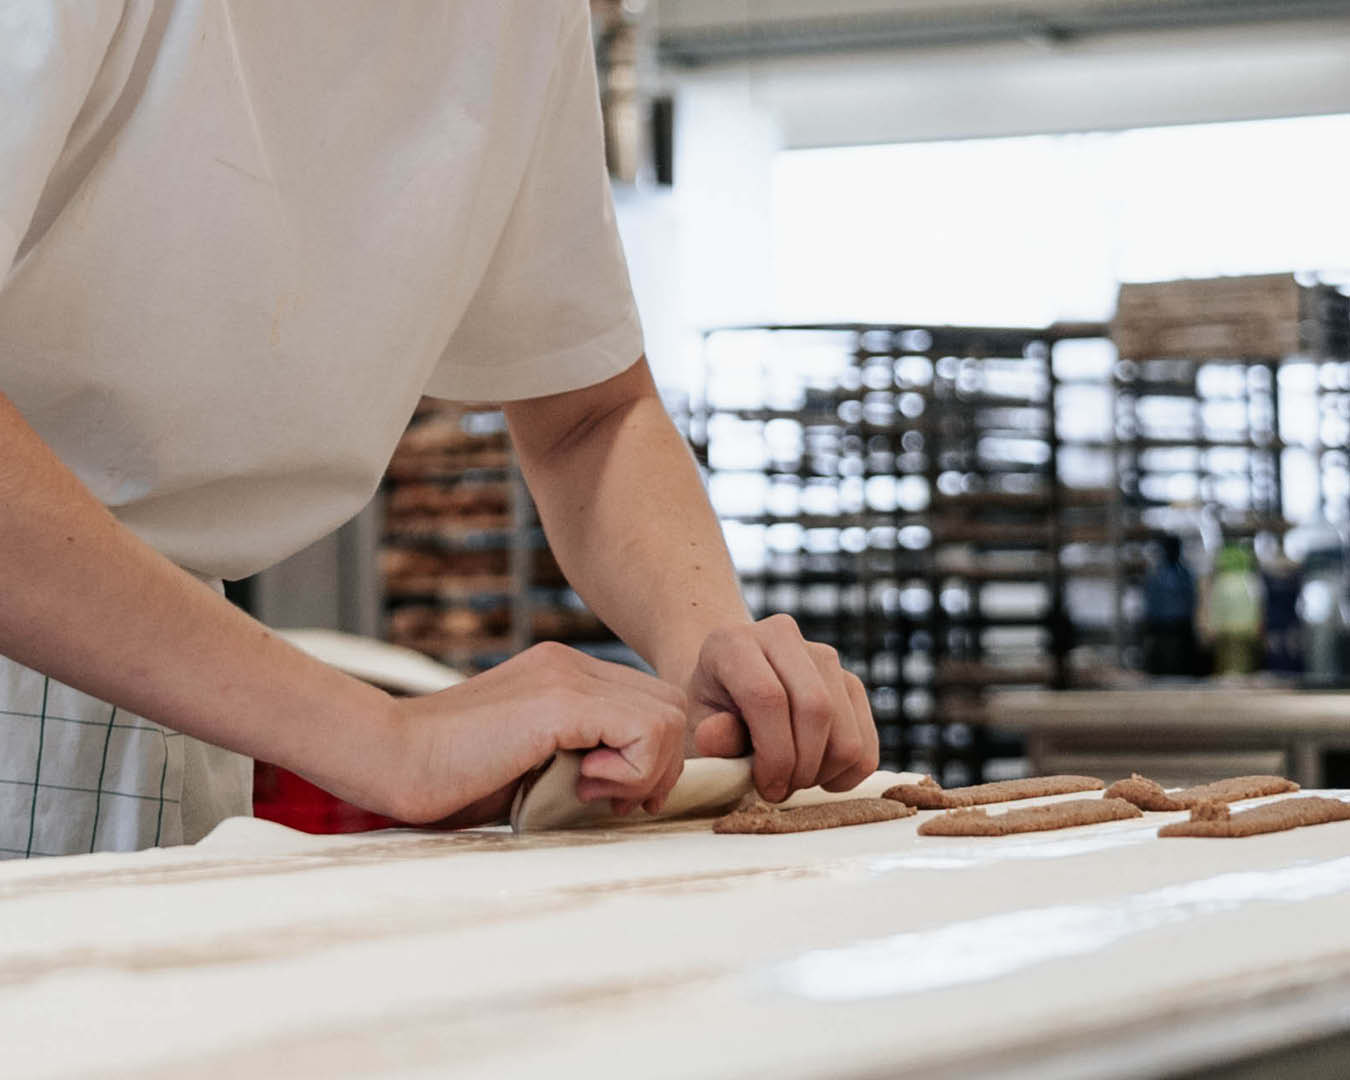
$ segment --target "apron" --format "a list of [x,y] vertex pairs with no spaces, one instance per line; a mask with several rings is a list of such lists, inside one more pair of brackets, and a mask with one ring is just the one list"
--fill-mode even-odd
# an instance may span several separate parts
[[100,700],[6,658],[0,656],[0,859],[110,851],[126,851],[196,842],[226,817],[252,814],[252,759],[199,741]]

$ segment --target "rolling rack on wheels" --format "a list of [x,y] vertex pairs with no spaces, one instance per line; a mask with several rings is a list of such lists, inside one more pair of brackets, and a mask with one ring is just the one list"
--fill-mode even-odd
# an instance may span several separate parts
[[831,644],[867,687],[882,741],[883,765],[929,771],[948,785],[1013,774],[1021,767],[1021,746],[991,738],[982,727],[983,696],[990,688],[1015,685],[1068,686],[1074,679],[1075,634],[1065,581],[1076,574],[1106,574],[1101,566],[1067,565],[1063,556],[1076,542],[1108,542],[1109,492],[1101,480],[1083,486],[1061,477],[1055,354],[1061,344],[1089,340],[1104,348],[1105,327],[1096,324],[1035,329],[860,324],[731,327],[706,334],[704,385],[691,401],[688,429],[754,614],[784,611],[794,615],[806,636]]
[[502,414],[498,410],[467,408],[430,398],[424,399],[395,452],[383,484],[385,520],[379,557],[385,608],[385,637],[468,673],[485,670],[539,641],[558,640],[607,659],[632,662],[633,656],[571,590],[549,548],[508,439]]

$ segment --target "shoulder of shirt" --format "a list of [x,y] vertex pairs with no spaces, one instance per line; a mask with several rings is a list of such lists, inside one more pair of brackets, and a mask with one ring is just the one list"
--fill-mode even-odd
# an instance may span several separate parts
[[560,9],[560,35],[565,37],[583,26],[589,34],[590,24],[590,5],[589,0],[556,0]]

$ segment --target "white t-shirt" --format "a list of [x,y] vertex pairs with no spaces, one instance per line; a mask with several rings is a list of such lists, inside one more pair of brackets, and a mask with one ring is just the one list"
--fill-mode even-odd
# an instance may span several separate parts
[[[605,175],[586,0],[0,0],[0,389],[74,472],[133,532],[203,579],[242,577],[284,558],[354,514],[372,494],[420,394],[474,400],[517,400],[591,385],[626,369],[643,347]],[[0,858],[194,841],[226,815],[250,812],[248,760],[169,731],[0,658]]]
[[0,387],[63,460],[127,526],[177,563],[206,577],[238,578],[278,561],[352,516],[371,496],[420,393],[474,401],[519,399],[591,385],[632,365],[643,348],[606,179],[586,0],[55,0],[0,0],[0,267],[10,268],[0,293]]

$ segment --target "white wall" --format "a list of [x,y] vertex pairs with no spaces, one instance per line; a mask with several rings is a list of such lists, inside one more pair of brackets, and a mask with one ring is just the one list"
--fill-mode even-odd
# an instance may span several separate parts
[[694,386],[701,355],[700,330],[717,325],[770,319],[773,299],[771,194],[773,159],[783,144],[774,119],[753,98],[743,72],[712,73],[682,81],[678,86],[675,191],[616,189],[616,208],[646,335],[648,355],[660,384],[676,390]]

